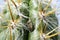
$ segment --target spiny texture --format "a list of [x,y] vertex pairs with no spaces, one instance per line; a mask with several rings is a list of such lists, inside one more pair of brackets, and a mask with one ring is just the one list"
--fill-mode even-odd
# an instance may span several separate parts
[[57,29],[59,28],[58,25],[58,21],[55,14],[56,9],[54,8],[52,8],[51,4],[52,0],[48,1],[49,0],[6,0],[6,4],[4,8],[2,13],[0,15],[0,20],[1,18],[0,23],[0,40],[58,40],[58,34],[60,34],[60,31],[59,33]]
[[[39,0],[31,0],[29,5],[30,7],[30,12],[29,16],[30,14],[30,19],[31,19],[34,25],[35,29],[32,33],[31,31],[29,35],[29,40],[58,40],[58,36],[53,35],[55,36],[53,37],[54,36],[50,36],[57,32],[57,30],[56,30],[52,32],[49,31],[51,31],[55,28],[58,29],[55,27],[58,27],[58,23],[55,13],[56,9],[52,8],[51,5],[51,1],[53,0],[51,0],[48,2],[49,1]],[[45,4],[46,3],[48,4]],[[48,35],[47,36],[47,34],[48,34]]]

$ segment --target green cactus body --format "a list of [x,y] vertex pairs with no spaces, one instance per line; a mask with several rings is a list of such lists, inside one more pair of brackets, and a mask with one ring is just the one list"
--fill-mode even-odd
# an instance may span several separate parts
[[[58,36],[56,36],[48,39],[46,39],[43,37],[42,36],[43,36],[48,33],[48,32],[55,28],[58,27],[58,21],[57,21],[56,15],[55,15],[55,12],[52,12],[52,14],[45,17],[45,16],[43,16],[43,14],[42,15],[39,15],[39,10],[41,10],[43,13],[46,13],[53,10],[53,8],[51,8],[51,6],[49,5],[48,9],[47,10],[44,10],[45,7],[47,6],[47,4],[45,4],[42,2],[42,0],[41,1],[40,4],[39,3],[38,0],[32,0],[30,1],[30,17],[33,23],[34,23],[35,30],[32,32],[29,33],[29,40],[58,40]],[[49,35],[56,33],[57,31],[55,31]],[[44,30],[46,26],[46,29],[44,33]],[[43,33],[41,34],[41,30],[43,31]],[[56,23],[56,25],[53,24]],[[49,23],[48,21],[50,21]],[[41,29],[42,26],[42,29]],[[39,5],[41,5],[39,6]],[[50,19],[50,18],[52,18]],[[35,5],[34,4],[35,4]],[[42,21],[41,21],[42,20]],[[45,21],[46,21],[46,22]],[[41,34],[41,35],[40,34]],[[41,36],[41,37],[40,37]]]
[[0,15],[0,20],[1,18],[0,23],[0,40],[58,40],[58,34],[60,34],[56,32],[58,32],[57,28],[58,30],[58,21],[55,14],[55,10],[56,9],[52,8],[51,4],[50,4],[52,0],[48,1],[49,0],[45,1],[47,0],[21,0],[21,2],[21,4],[17,5],[19,4],[15,1],[20,1],[20,0],[7,0],[7,3],[3,11]]

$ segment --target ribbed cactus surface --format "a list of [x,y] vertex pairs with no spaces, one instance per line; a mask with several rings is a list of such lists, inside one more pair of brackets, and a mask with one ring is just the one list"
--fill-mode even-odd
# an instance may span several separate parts
[[51,4],[52,0],[6,0],[6,4],[3,9],[2,13],[0,13],[0,40],[58,40],[58,34],[60,34],[60,31],[59,33],[57,29],[59,28],[58,25],[58,21],[55,13],[57,9],[51,6]]

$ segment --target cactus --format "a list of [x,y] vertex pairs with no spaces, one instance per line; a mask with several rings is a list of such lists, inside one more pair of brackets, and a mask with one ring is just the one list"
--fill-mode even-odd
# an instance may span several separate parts
[[55,12],[57,9],[53,8],[52,8],[51,4],[52,0],[48,1],[49,0],[6,0],[6,4],[5,7],[0,15],[0,40],[58,40],[58,34],[60,34],[60,32],[58,32],[58,30],[56,29],[60,28],[58,26],[58,22]]
[[[48,32],[51,31],[55,28],[58,27],[58,22],[56,17],[55,12],[56,9],[52,8],[50,5],[50,4],[52,0],[50,0],[47,4],[43,3],[45,1],[41,0],[31,0],[30,3],[30,18],[34,24],[35,29],[32,33],[31,31],[29,35],[31,36],[29,36],[29,40],[58,40],[58,35],[53,37],[51,36],[49,36],[57,32],[57,30],[52,32]],[[56,26],[55,24],[56,22]],[[34,7],[33,8],[33,6],[34,6]],[[53,22],[53,20],[54,20],[54,21]],[[46,35],[47,34],[49,35]],[[49,37],[46,37],[47,36]],[[51,37],[52,37],[52,38],[51,39]]]

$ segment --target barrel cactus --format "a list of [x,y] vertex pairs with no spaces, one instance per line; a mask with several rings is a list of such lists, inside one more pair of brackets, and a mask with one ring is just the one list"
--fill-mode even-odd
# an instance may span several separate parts
[[0,40],[58,40],[58,36],[59,38],[58,34],[60,34],[60,31],[59,33],[57,29],[60,28],[58,26],[58,22],[55,12],[57,9],[54,8],[54,6],[53,8],[51,4],[52,0],[6,0],[6,4],[2,12],[1,14],[0,12]]

